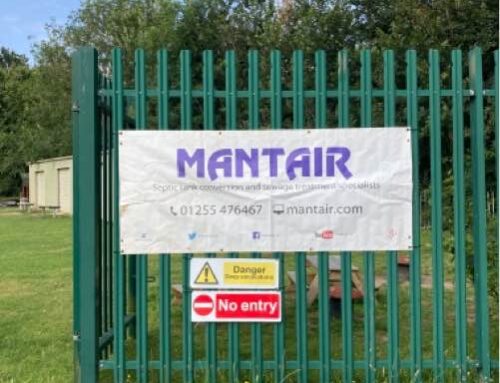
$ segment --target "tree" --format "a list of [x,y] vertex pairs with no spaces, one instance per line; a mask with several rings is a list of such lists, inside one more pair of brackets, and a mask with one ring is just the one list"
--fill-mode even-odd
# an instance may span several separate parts
[[403,49],[414,48],[424,53],[431,48],[443,50],[455,48],[468,49],[476,45],[481,47],[488,52],[498,47],[498,15],[499,5],[497,0],[418,0],[350,0],[356,20],[354,27],[357,32],[359,41],[371,46],[377,46],[381,48]]
[[27,92],[27,83],[30,77],[30,73],[27,63],[27,58],[5,48],[0,48],[0,168],[0,195],[10,195],[15,194],[20,186],[21,178],[21,174],[26,170],[25,158],[22,153],[24,148],[23,133],[27,128],[25,119],[26,111],[29,106],[29,98]]
[[26,154],[30,161],[43,158],[67,155],[72,153],[71,134],[71,62],[66,48],[56,42],[49,43],[42,43],[39,47],[36,55],[37,65],[33,68],[30,85],[31,99],[31,105],[28,117],[31,129],[25,136],[28,143]]

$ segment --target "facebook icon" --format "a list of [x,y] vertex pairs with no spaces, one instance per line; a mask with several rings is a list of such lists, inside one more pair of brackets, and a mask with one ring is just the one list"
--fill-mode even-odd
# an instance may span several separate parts
[[260,239],[261,235],[259,231],[255,231],[253,232],[252,233],[252,238],[255,240]]

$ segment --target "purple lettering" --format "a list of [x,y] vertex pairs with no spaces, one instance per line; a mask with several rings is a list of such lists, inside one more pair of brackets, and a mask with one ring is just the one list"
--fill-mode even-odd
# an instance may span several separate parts
[[208,175],[212,181],[218,178],[217,171],[218,169],[222,169],[223,177],[231,177],[232,173],[231,168],[231,162],[232,156],[231,158],[232,153],[231,149],[221,149],[216,151],[209,157],[208,164]]
[[262,150],[262,155],[265,156],[265,155],[269,156],[269,176],[272,177],[277,177],[278,173],[278,156],[283,155],[285,154],[284,149],[280,148],[266,148]]
[[[273,178],[280,176],[280,172],[285,172],[289,180],[293,180],[299,177],[311,177],[311,172],[316,177],[330,177],[341,176],[349,180],[353,175],[347,166],[351,153],[348,147],[334,147],[300,147],[286,153],[284,148],[276,147],[258,149],[260,148],[224,148],[214,151],[210,155],[202,148],[196,148],[191,154],[187,149],[181,148],[177,149],[177,173],[179,178],[186,178],[187,166],[196,172],[196,177],[203,178],[207,175],[210,180],[215,180],[219,178],[243,177],[247,174],[254,178],[261,176]],[[280,164],[280,156],[285,157]]]
[[258,149],[250,149],[250,155],[242,149],[235,149],[235,173],[236,177],[243,177],[244,175],[243,164],[245,163],[249,168],[251,173],[251,177],[259,177],[258,158]]
[[[299,148],[292,151],[288,156],[286,162],[286,169],[288,177],[291,180],[295,179],[296,177],[295,169],[298,168],[302,170],[302,177],[310,177],[310,153],[309,149],[305,148]],[[302,157],[299,159],[297,158]]]
[[314,176],[317,177],[321,177],[323,174],[323,150],[321,147],[318,147],[314,148]]
[[[326,156],[326,175],[331,177],[335,176],[335,165],[346,180],[352,177],[352,174],[347,167],[346,163],[350,157],[350,150],[345,147],[331,147],[326,150],[327,155]],[[335,159],[337,153],[341,156],[337,159]]]
[[192,156],[190,156],[185,149],[177,149],[177,167],[178,177],[182,178],[186,176],[186,163],[189,167],[193,167],[196,163],[196,173],[198,178],[203,178],[205,165],[204,160],[204,149],[196,149]]

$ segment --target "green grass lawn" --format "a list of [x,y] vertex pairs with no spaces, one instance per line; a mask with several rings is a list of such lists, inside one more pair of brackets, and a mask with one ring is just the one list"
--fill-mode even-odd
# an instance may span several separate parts
[[0,383],[28,383],[71,382],[72,377],[72,260],[71,218],[20,214],[12,209],[0,209]]
[[[71,382],[73,378],[72,319],[71,218],[23,214],[11,209],[0,209],[0,383],[49,382]],[[149,262],[150,275],[154,277],[148,285],[150,303],[149,308],[149,335],[150,357],[154,359],[158,358],[159,333],[158,328],[159,309],[157,304],[159,283],[158,274],[158,258],[151,255]],[[383,286],[376,294],[376,320],[377,358],[383,358],[387,351],[387,303],[386,290]],[[400,300],[400,348],[401,358],[408,358],[410,341],[409,290],[407,285],[401,285],[399,292]],[[422,332],[423,356],[429,359],[432,355],[432,289],[422,288]],[[454,293],[452,289],[445,289],[445,320],[444,325],[446,358],[454,358]],[[288,293],[285,302],[287,323],[286,330],[286,353],[288,358],[295,359],[295,294]],[[356,359],[363,359],[363,304],[355,304],[353,318],[353,347]],[[309,359],[318,359],[318,328],[317,309],[314,305],[308,315]],[[173,306],[172,348],[174,359],[181,358],[182,343],[180,303]],[[492,301],[490,314],[492,356],[498,356],[498,305]],[[332,318],[332,352],[335,359],[341,359],[341,320]],[[250,355],[250,325],[240,325],[241,359],[248,359]],[[203,348],[206,325],[194,325],[195,357],[204,358]],[[429,233],[423,233],[422,274],[429,274],[431,269]],[[273,325],[262,325],[264,357],[272,357]],[[217,336],[219,358],[227,358],[227,333],[225,324],[219,328]],[[444,258],[446,282],[453,282],[453,263],[448,253]],[[470,317],[468,343],[473,356],[474,352],[473,325],[473,307],[469,304]],[[376,275],[385,275],[387,258],[381,255],[376,258]],[[173,257],[174,283],[180,283],[180,257]],[[127,344],[129,357],[134,354],[134,341],[129,337]],[[363,255],[353,255],[353,263],[361,268]],[[286,258],[286,269],[291,270],[294,266],[294,256]],[[447,371],[446,381],[455,382],[454,371]],[[387,381],[387,371],[379,370],[380,381]],[[468,300],[472,302],[472,289],[468,286]],[[248,378],[248,372],[242,372],[242,381]],[[109,373],[103,373],[104,382],[109,380]],[[313,382],[315,375],[313,371],[310,375]],[[296,381],[292,374],[289,382]],[[130,381],[135,381],[131,372]]]

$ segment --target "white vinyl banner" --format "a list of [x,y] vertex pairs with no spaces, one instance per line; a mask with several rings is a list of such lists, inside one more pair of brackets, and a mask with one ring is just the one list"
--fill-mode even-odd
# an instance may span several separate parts
[[407,128],[346,128],[348,129],[228,131],[122,131],[119,136],[120,224],[121,250],[123,254],[156,253],[270,251],[356,251],[409,250],[412,243],[412,175],[410,132]]

